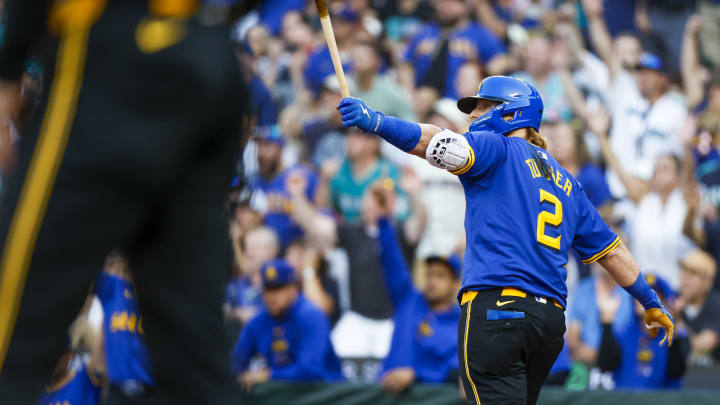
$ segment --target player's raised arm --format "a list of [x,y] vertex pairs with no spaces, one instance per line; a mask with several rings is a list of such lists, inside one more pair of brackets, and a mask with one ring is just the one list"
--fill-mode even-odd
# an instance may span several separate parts
[[356,127],[366,132],[373,133],[383,138],[391,144],[404,151],[422,158],[426,158],[426,150],[433,136],[442,131],[440,127],[430,124],[420,124],[404,120],[396,117],[388,116],[367,106],[360,98],[347,97],[342,99],[337,108],[340,112],[345,127]]

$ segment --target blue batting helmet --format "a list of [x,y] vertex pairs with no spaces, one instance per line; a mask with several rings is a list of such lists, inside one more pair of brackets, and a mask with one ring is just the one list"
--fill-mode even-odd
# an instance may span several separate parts
[[[505,76],[489,76],[482,81],[475,96],[461,98],[457,103],[458,109],[467,114],[471,113],[475,108],[479,99],[485,99],[500,102],[500,104],[491,109],[472,123],[469,130],[474,131],[486,130],[506,134],[517,129],[530,127],[538,130],[541,122],[543,110],[543,102],[537,90],[525,81]],[[504,119],[508,115],[512,115],[509,120]]]

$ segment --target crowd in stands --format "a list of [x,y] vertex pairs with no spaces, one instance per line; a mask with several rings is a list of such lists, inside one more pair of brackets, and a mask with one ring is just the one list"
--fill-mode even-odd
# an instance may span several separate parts
[[[548,150],[582,185],[589,199],[633,252],[649,284],[655,287],[676,321],[676,342],[668,350],[649,337],[636,303],[596,264],[584,265],[575,254],[568,259],[567,343],[547,383],[564,385],[570,373],[584,374],[588,388],[680,388],[688,368],[720,364],[720,213],[720,0],[331,0],[330,14],[351,96],[362,98],[370,107],[407,120],[431,123],[463,134],[470,123],[455,105],[459,97],[474,94],[482,78],[499,73],[524,79],[539,89],[545,108],[540,133],[547,140]],[[302,0],[265,0],[258,9],[235,24],[232,33],[251,96],[255,122],[250,141],[238,161],[236,181],[228,203],[229,238],[233,248],[233,272],[224,303],[229,339],[235,343],[232,361],[239,382],[246,387],[269,380],[378,382],[390,392],[401,392],[414,382],[458,384],[457,323],[460,313],[456,298],[465,244],[463,223],[466,206],[458,177],[398,151],[374,135],[344,128],[336,108],[342,97],[313,2]]]

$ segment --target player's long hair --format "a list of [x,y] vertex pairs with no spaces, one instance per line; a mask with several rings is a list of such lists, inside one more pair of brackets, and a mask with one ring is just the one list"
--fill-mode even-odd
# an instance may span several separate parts
[[[542,176],[548,180],[552,181],[552,170],[546,158],[541,157],[541,152],[527,145],[533,155],[536,163],[539,169]],[[528,128],[528,137],[527,141],[531,144],[539,147],[546,150],[547,145],[545,139],[540,135],[538,131],[533,128]]]
[[528,142],[539,147],[543,149],[547,149],[547,145],[545,139],[539,133],[536,129],[532,128],[528,128]]

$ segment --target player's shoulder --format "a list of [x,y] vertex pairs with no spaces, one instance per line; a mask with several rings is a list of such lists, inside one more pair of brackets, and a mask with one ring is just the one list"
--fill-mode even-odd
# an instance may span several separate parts
[[477,141],[498,142],[507,143],[508,138],[503,135],[502,134],[487,130],[480,130],[478,131],[467,131],[464,135],[468,140]]
[[302,317],[307,319],[312,318],[324,317],[324,312],[317,306],[309,300],[303,295],[298,296],[298,303],[297,314]]
[[250,319],[245,327],[249,332],[258,332],[263,330],[272,325],[273,319],[267,309],[263,307],[255,316]]

